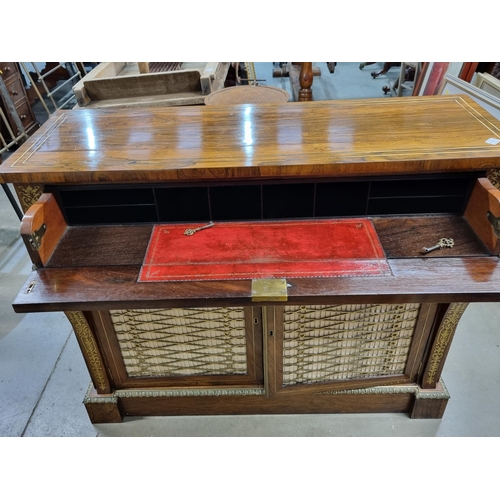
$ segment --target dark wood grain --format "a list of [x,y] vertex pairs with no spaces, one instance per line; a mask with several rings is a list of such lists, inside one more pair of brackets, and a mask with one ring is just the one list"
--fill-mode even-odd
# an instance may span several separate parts
[[[428,217],[396,217],[374,218],[373,222],[385,252],[388,258],[407,258],[411,257],[431,259],[449,257],[484,256],[491,254],[471,228],[462,216],[430,216]],[[454,248],[445,248],[423,255],[421,253],[422,248],[435,245],[440,238],[454,238]]]
[[[336,394],[321,393],[311,394],[289,394],[267,399],[264,395],[203,397],[201,405],[199,397],[188,396],[180,397],[132,397],[120,398],[116,407],[120,409],[121,417],[136,416],[224,415],[275,414],[310,414],[333,413],[337,414],[358,413],[409,413],[412,418],[442,418],[448,399],[446,395],[429,399],[419,399],[412,392],[403,393],[355,394],[344,393]],[[92,423],[111,423],[120,421],[114,412],[106,420],[109,403],[85,403]],[[97,401],[100,396],[92,394]],[[437,391],[424,391],[430,393]]]
[[442,418],[448,402],[447,397],[442,399],[417,399],[414,404],[414,405],[410,414],[410,418],[415,419],[438,419]]
[[[72,226],[68,227],[46,267],[77,267],[142,265],[151,234],[152,225],[129,226]],[[424,258],[488,256],[489,252],[462,217],[442,216],[440,217],[396,217],[374,218],[373,222],[387,257],[394,258],[422,257],[421,247],[434,245],[440,237],[452,237],[455,241],[454,248],[447,248],[427,254]]]
[[[139,267],[131,266],[110,267],[58,268],[43,268],[31,273],[25,285],[14,301],[14,309],[18,312],[69,310],[88,310],[122,308],[177,307],[231,305],[251,305],[251,280],[192,282],[137,283]],[[290,279],[288,283],[288,304],[332,304],[363,303],[436,302],[463,302],[500,301],[500,266],[498,257],[470,257],[466,258],[412,259],[396,259],[388,260],[394,276]],[[25,293],[30,283],[34,283],[30,293]]]
[[230,415],[253,414],[300,414],[309,413],[313,414],[328,413],[373,413],[410,412],[413,406],[414,398],[413,394],[402,394],[364,395],[354,394],[352,395],[303,395],[286,398],[282,397],[268,398],[264,396],[237,396],[213,398],[204,398],[202,405],[199,398],[194,397],[172,398],[124,398],[120,400],[122,404],[124,416],[197,415],[217,415],[226,414]]
[[500,137],[499,122],[466,96],[451,95],[350,101],[331,101],[229,106],[60,111],[51,116],[47,123],[0,167],[0,181],[17,183],[146,182],[214,179],[304,177],[394,174],[478,170],[499,166],[499,146],[492,146],[484,142],[491,137]]
[[70,226],[62,238],[55,252],[46,267],[72,267],[142,265],[153,226]]

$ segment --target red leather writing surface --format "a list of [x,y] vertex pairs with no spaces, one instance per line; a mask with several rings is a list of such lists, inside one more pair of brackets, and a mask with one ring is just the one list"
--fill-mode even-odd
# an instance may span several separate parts
[[272,278],[386,275],[391,273],[381,245],[371,221],[364,219],[346,219],[342,220],[317,220],[270,222],[222,222],[189,236],[183,234],[185,229],[199,227],[204,223],[155,225],[138,281],[182,281]]

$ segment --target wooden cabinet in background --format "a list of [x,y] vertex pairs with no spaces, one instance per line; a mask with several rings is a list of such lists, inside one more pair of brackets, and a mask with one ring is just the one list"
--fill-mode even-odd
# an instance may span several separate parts
[[[32,134],[39,126],[28,101],[26,92],[17,63],[15,62],[0,62],[0,77],[2,77],[10,97],[13,103],[18,116],[25,130],[28,135]],[[8,124],[16,137],[21,134],[11,111],[7,105],[2,95],[0,93],[0,105],[8,121]],[[0,131],[4,138],[12,138],[5,124],[0,119]]]

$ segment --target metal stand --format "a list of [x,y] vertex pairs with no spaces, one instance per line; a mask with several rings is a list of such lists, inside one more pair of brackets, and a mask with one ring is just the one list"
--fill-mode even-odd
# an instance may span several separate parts
[[23,215],[24,215],[17,202],[15,198],[9,188],[7,184],[6,184],[1,183],[2,187],[9,200],[17,215],[20,221],[21,219],[22,221]]

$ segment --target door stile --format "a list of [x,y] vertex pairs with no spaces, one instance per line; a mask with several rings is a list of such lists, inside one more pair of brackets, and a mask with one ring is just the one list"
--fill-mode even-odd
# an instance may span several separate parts
[[438,308],[438,304],[434,303],[422,303],[418,320],[415,329],[414,337],[409,352],[407,365],[404,372],[412,382],[416,382],[418,375],[422,368],[423,358],[426,346],[428,342],[437,312]]
[[282,359],[280,360],[282,338],[277,320],[282,317],[283,307],[265,306],[262,307],[263,329],[264,360],[264,386],[266,397],[269,398],[273,397],[279,389],[282,377],[280,370],[282,366]]
[[263,352],[263,316],[262,307],[246,307],[244,312],[245,316],[245,323],[247,325],[247,365],[249,377],[253,377],[257,381],[263,383],[264,377]]

